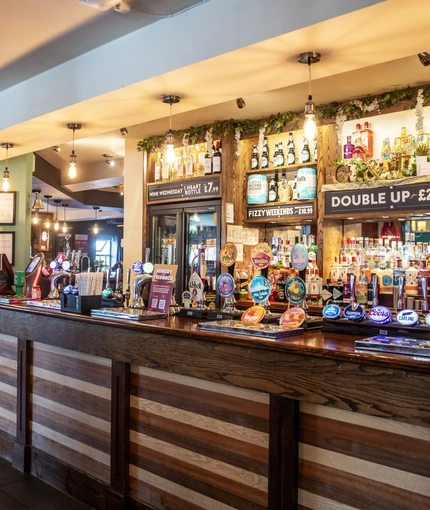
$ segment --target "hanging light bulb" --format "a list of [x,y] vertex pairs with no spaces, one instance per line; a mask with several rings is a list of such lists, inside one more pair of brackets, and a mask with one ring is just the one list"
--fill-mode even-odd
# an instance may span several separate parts
[[67,123],[67,128],[72,130],[73,132],[72,147],[72,152],[69,159],[69,165],[68,176],[71,180],[72,179],[76,178],[77,174],[76,167],[76,155],[74,150],[74,146],[75,130],[78,130],[82,128],[81,124],[73,123],[69,123],[68,125]]
[[47,207],[47,213],[46,217],[45,224],[44,223],[45,228],[49,229],[51,226],[49,218],[49,199],[53,198],[52,197],[51,195],[44,195],[45,199],[46,199]]
[[312,98],[311,83],[311,64],[319,62],[321,58],[321,54],[314,52],[306,52],[298,55],[297,58],[299,63],[307,64],[309,71],[309,91],[308,100],[305,104],[305,109],[304,113],[305,117],[304,130],[304,137],[309,141],[307,142],[314,140],[317,131],[316,122],[316,118],[315,105]]
[[173,163],[175,158],[174,143],[174,137],[172,129],[172,104],[180,103],[180,97],[173,95],[163,95],[163,103],[167,103],[170,104],[169,129],[169,130],[166,136],[165,145],[165,149],[164,156],[166,163],[171,164]]
[[13,144],[9,143],[2,143],[1,146],[6,149],[6,162],[5,169],[3,173],[3,177],[2,190],[5,191],[9,191],[10,187],[10,181],[9,183],[10,174],[8,168],[8,150],[9,148],[13,148]]
[[55,199],[54,198],[54,202],[56,205],[56,213],[54,221],[54,230],[57,231],[58,231],[60,227],[58,219],[58,206],[61,202],[61,200]]
[[94,206],[93,208],[95,212],[95,222],[93,228],[93,233],[98,235],[99,229],[97,222],[97,213],[99,209],[99,207],[98,206]]
[[39,219],[37,214],[37,210],[36,210],[34,211],[33,211],[31,220],[34,225],[37,225],[39,223]]
[[66,222],[66,209],[68,206],[68,204],[62,204],[63,209],[64,207],[63,223],[61,229],[63,233],[66,233],[68,228]]

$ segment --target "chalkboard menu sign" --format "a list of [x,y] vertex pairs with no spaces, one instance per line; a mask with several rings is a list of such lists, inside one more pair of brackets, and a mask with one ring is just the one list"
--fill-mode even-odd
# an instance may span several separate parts
[[207,177],[181,181],[177,181],[148,184],[148,202],[155,202],[175,199],[194,198],[198,199],[205,198],[212,198],[220,196],[220,176],[211,176]]
[[361,212],[371,213],[388,212],[393,212],[406,210],[417,211],[430,211],[430,182],[424,182],[412,184],[403,184],[400,186],[390,186],[373,188],[357,189],[353,189],[338,191],[325,191],[325,216],[347,214]]

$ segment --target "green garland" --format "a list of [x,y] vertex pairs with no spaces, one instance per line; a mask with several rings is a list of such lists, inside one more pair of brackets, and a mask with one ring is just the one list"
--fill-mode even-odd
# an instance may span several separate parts
[[[190,126],[188,129],[175,131],[173,136],[180,142],[185,134],[189,135],[189,144],[195,144],[200,140],[204,140],[206,132],[212,129],[212,135],[214,139],[226,136],[238,129],[242,135],[249,135],[258,133],[260,129],[265,128],[266,135],[272,132],[280,133],[285,129],[292,132],[303,126],[304,116],[302,112],[283,112],[260,120],[245,119],[241,120],[229,119],[222,121],[218,120],[213,123],[197,127]],[[374,97],[369,96],[360,100],[353,100],[343,103],[333,102],[317,106],[317,119],[324,120],[335,119],[340,112],[347,116],[347,120],[362,118],[367,113],[366,108],[377,103],[378,111],[382,112],[404,102],[404,110],[414,109],[418,90],[423,88],[423,106],[430,102],[430,84],[422,87],[411,88],[389,91]],[[164,142],[166,134],[149,136],[137,143],[137,151],[153,151],[162,146]]]

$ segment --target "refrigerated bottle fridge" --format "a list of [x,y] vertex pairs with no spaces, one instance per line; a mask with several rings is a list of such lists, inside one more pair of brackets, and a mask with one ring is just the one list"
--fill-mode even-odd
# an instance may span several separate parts
[[219,200],[195,202],[186,206],[182,204],[156,205],[150,207],[150,231],[152,262],[156,264],[178,264],[176,280],[175,297],[178,304],[182,304],[182,293],[188,289],[188,282],[193,272],[197,272],[205,284],[206,305],[212,308],[219,306],[216,290],[216,279],[220,272],[219,256],[221,223],[221,209]]

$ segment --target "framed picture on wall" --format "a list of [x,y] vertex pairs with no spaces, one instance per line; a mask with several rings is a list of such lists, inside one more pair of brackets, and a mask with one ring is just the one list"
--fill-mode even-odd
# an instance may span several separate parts
[[11,192],[0,192],[0,225],[15,225],[16,217],[16,190]]
[[0,231],[0,253],[5,253],[11,265],[14,265],[14,251],[15,232],[10,232]]

